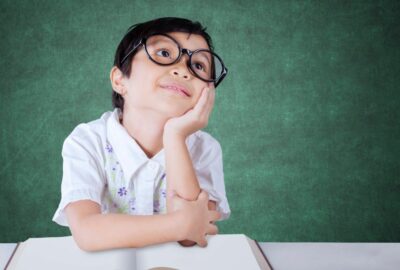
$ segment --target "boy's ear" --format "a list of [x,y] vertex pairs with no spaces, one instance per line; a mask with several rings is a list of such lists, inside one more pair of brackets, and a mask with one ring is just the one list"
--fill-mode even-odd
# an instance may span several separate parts
[[122,71],[117,67],[115,66],[113,66],[110,72],[110,79],[113,90],[118,93],[122,96],[124,95],[126,91],[125,89],[124,82],[123,78],[124,78]]

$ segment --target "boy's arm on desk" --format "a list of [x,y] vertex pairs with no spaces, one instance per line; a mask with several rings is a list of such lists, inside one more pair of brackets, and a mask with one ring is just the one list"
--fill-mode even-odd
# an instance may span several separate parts
[[[177,135],[173,133],[165,131],[163,140],[166,156],[166,174],[168,175],[167,188],[167,194],[170,194],[174,192],[183,199],[190,201],[196,200],[201,191],[200,187],[192,162],[186,143],[185,144],[186,137]],[[192,246],[196,245],[196,241],[187,240],[179,241],[179,243],[184,246]],[[171,201],[171,197],[167,195],[167,213],[171,212],[173,208]],[[208,210],[216,210],[216,202],[208,200]],[[214,222],[211,223],[215,226]]]
[[183,240],[180,234],[181,214],[174,212],[163,215],[136,216],[132,215],[111,213],[102,215],[100,207],[97,203],[89,200],[81,200],[69,204],[65,209],[67,216],[70,229],[73,237],[79,247],[86,251],[94,251],[117,248],[142,247],[151,244],[155,244]]

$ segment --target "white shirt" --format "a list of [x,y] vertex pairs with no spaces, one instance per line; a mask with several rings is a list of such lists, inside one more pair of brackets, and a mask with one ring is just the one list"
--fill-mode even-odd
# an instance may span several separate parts
[[[150,159],[146,155],[141,148],[120,123],[119,118],[121,112],[118,108],[113,111],[105,112],[99,119],[86,123],[79,124],[65,140],[62,148],[63,166],[63,174],[61,188],[61,200],[53,218],[55,222],[63,226],[68,226],[64,208],[68,203],[80,200],[92,200],[100,205],[102,213],[122,213],[134,215],[149,215],[166,213],[166,181],[167,181],[164,149]],[[230,215],[230,210],[226,196],[225,190],[221,147],[217,140],[204,131],[198,131],[187,137],[186,142],[200,187],[209,194],[209,199],[216,201],[217,209],[222,215],[221,220],[227,219]]]

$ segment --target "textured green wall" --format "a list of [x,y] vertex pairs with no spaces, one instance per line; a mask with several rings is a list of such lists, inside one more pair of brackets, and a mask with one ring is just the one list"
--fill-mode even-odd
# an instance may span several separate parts
[[50,221],[59,202],[62,171],[61,149],[63,141],[77,124],[99,118],[102,113],[111,109],[109,73],[117,45],[128,27],[132,24],[163,16],[187,17],[205,24],[214,40],[217,53],[221,55],[229,68],[229,75],[217,91],[216,105],[207,130],[221,142],[224,154],[225,183],[232,214],[230,220],[218,223],[221,233],[244,233],[260,241],[336,241],[345,242],[400,241],[400,140],[399,110],[400,56],[400,3],[396,1],[141,1],[21,1],[1,0],[0,5],[0,89],[1,93],[0,106],[0,242],[18,242],[30,237],[66,235],[70,231]]

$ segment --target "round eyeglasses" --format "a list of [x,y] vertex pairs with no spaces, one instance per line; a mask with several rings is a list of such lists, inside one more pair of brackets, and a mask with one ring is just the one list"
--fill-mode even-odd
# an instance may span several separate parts
[[154,34],[141,39],[141,41],[130,50],[121,61],[121,66],[133,52],[141,46],[144,45],[147,54],[150,60],[159,65],[166,66],[178,63],[182,55],[186,53],[189,57],[187,64],[190,72],[198,78],[206,82],[214,82],[214,86],[217,87],[225,77],[228,71],[220,57],[216,54],[209,50],[204,49],[200,49],[193,51],[183,48],[181,48],[178,42],[170,36],[166,34]]

